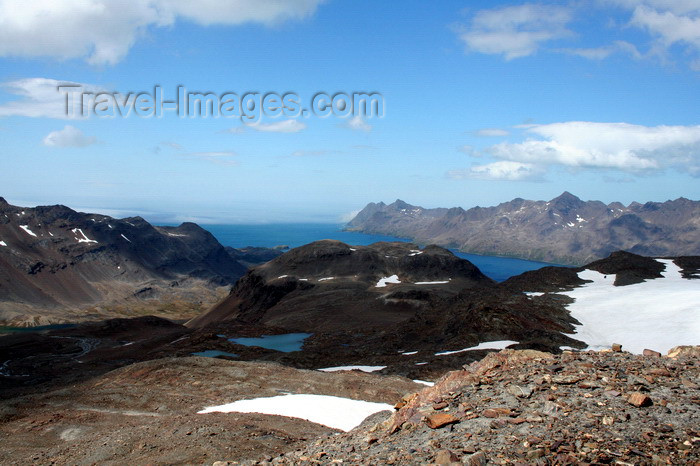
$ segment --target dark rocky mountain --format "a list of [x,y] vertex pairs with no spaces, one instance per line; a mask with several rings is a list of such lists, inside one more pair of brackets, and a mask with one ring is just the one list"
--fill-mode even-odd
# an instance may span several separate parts
[[225,320],[268,325],[296,331],[345,330],[391,325],[411,317],[418,308],[425,307],[432,300],[457,294],[461,290],[479,286],[493,286],[493,281],[484,275],[472,264],[437,246],[429,246],[422,250],[415,245],[407,243],[378,243],[368,246],[350,246],[339,241],[323,240],[294,249],[271,261],[250,271],[236,283],[229,296],[209,311],[189,322],[187,326],[198,327]]
[[111,316],[108,308],[127,307],[127,315],[134,315],[139,307],[151,303],[150,309],[177,305],[188,306],[217,300],[217,288],[231,285],[246,272],[246,267],[235,260],[211,234],[194,223],[185,223],[176,227],[155,227],[139,217],[117,219],[104,215],[80,213],[61,205],[27,208],[12,206],[0,197],[0,321],[7,325],[38,325]]
[[424,209],[398,200],[390,205],[370,203],[347,225],[347,229],[373,234],[385,234],[408,238],[421,244],[436,244],[466,252],[487,255],[496,255],[565,264],[580,265],[606,257],[614,251],[623,250],[646,256],[700,255],[700,202],[682,198],[664,202],[631,203],[628,207],[616,202],[607,205],[599,201],[584,201],[566,192],[550,201],[531,201],[518,198],[494,207]]

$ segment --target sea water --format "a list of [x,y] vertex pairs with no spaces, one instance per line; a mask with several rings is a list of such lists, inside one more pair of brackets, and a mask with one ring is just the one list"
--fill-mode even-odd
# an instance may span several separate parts
[[[203,225],[203,227],[212,233],[222,245],[238,248],[249,246],[265,247],[288,246],[292,248],[304,245],[317,240],[328,239],[338,240],[351,245],[367,245],[381,241],[395,241],[410,242],[410,240],[391,236],[367,234],[342,230],[344,225],[330,224],[299,223],[293,224],[233,225]],[[484,274],[499,282],[524,272],[556,264],[493,256],[484,256],[453,251],[457,256],[468,260],[478,267]]]

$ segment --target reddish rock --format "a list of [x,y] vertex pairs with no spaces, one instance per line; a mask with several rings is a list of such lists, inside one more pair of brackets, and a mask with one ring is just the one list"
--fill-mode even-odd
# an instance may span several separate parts
[[648,371],[652,375],[669,377],[673,374],[668,370],[664,368],[653,368]]
[[450,465],[454,463],[462,464],[459,462],[459,458],[454,452],[444,449],[437,452],[433,461],[437,465]]
[[482,412],[482,416],[489,418],[497,418],[501,416],[506,416],[510,415],[511,410],[504,408],[490,408],[488,409],[487,409]]
[[612,351],[615,352],[621,352],[622,350],[622,345],[615,343],[614,342],[611,346]]
[[643,351],[643,355],[649,357],[659,357],[663,356],[658,352],[650,349],[644,349]]
[[643,407],[652,405],[652,401],[650,397],[642,393],[638,392],[634,392],[628,397],[627,401],[631,404],[637,407]]
[[690,380],[686,378],[681,378],[681,382],[685,387],[693,389],[697,389],[700,388],[700,385],[697,384]]
[[428,426],[432,429],[436,429],[444,426],[458,422],[458,419],[452,415],[447,413],[439,413],[428,416],[425,421]]
[[441,410],[447,407],[448,405],[448,403],[443,401],[443,402],[436,403],[433,405],[433,409],[436,410]]
[[482,452],[477,452],[464,459],[463,464],[470,466],[483,466],[487,464],[487,460],[486,455]]

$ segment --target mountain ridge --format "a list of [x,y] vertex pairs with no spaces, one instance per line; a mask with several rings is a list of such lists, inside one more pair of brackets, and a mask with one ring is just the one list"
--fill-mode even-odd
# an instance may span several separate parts
[[346,225],[346,230],[403,237],[422,244],[436,244],[469,253],[509,257],[579,266],[606,257],[614,251],[623,250],[646,256],[675,256],[700,254],[700,203],[683,197],[663,202],[630,203],[627,207],[618,202],[585,201],[566,191],[549,201],[534,201],[518,198],[489,207],[476,206],[466,210],[460,207],[427,209],[409,204],[399,199],[392,204],[370,203]]
[[[247,266],[235,260],[236,250],[228,251],[210,233],[194,223],[186,222],[178,226],[154,226],[139,216],[119,219],[99,214],[81,213],[63,205],[38,206],[33,208],[13,206],[0,197],[0,322],[13,326],[42,325],[98,318],[117,317],[121,311],[134,315],[129,307],[154,309],[172,306],[197,310],[216,301],[223,292],[223,288],[232,284],[246,272]],[[109,310],[121,309],[115,314]]]

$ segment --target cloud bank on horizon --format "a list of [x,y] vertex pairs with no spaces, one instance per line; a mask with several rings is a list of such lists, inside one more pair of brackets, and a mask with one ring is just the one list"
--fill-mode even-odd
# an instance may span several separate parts
[[[700,175],[700,125],[696,108],[700,90],[700,0],[597,0],[593,2],[479,1],[428,7],[421,1],[408,0],[397,15],[395,5],[319,0],[206,0],[194,3],[183,0],[134,0],[116,3],[108,0],[0,0],[0,134],[9,141],[2,160],[23,174],[38,166],[62,173],[74,190],[70,193],[49,175],[39,191],[31,192],[21,177],[0,178],[15,199],[71,203],[71,196],[116,209],[144,198],[161,199],[144,210],[174,211],[179,198],[192,211],[217,200],[206,215],[227,217],[227,204],[258,202],[267,206],[289,203],[267,212],[318,211],[325,221],[379,198],[405,197],[406,186],[417,192],[413,201],[428,205],[495,203],[514,197],[548,198],[564,189],[609,200],[661,200],[682,195],[698,198],[697,179]],[[269,119],[235,127],[225,120],[188,121],[84,118],[65,114],[65,96],[55,90],[61,84],[79,85],[88,92],[126,92],[193,81],[201,89],[223,92],[235,84],[237,91],[381,91],[389,103],[386,118],[378,120],[354,116],[344,119]],[[618,199],[620,182],[625,180],[624,198]],[[166,173],[155,181],[146,172]]]

